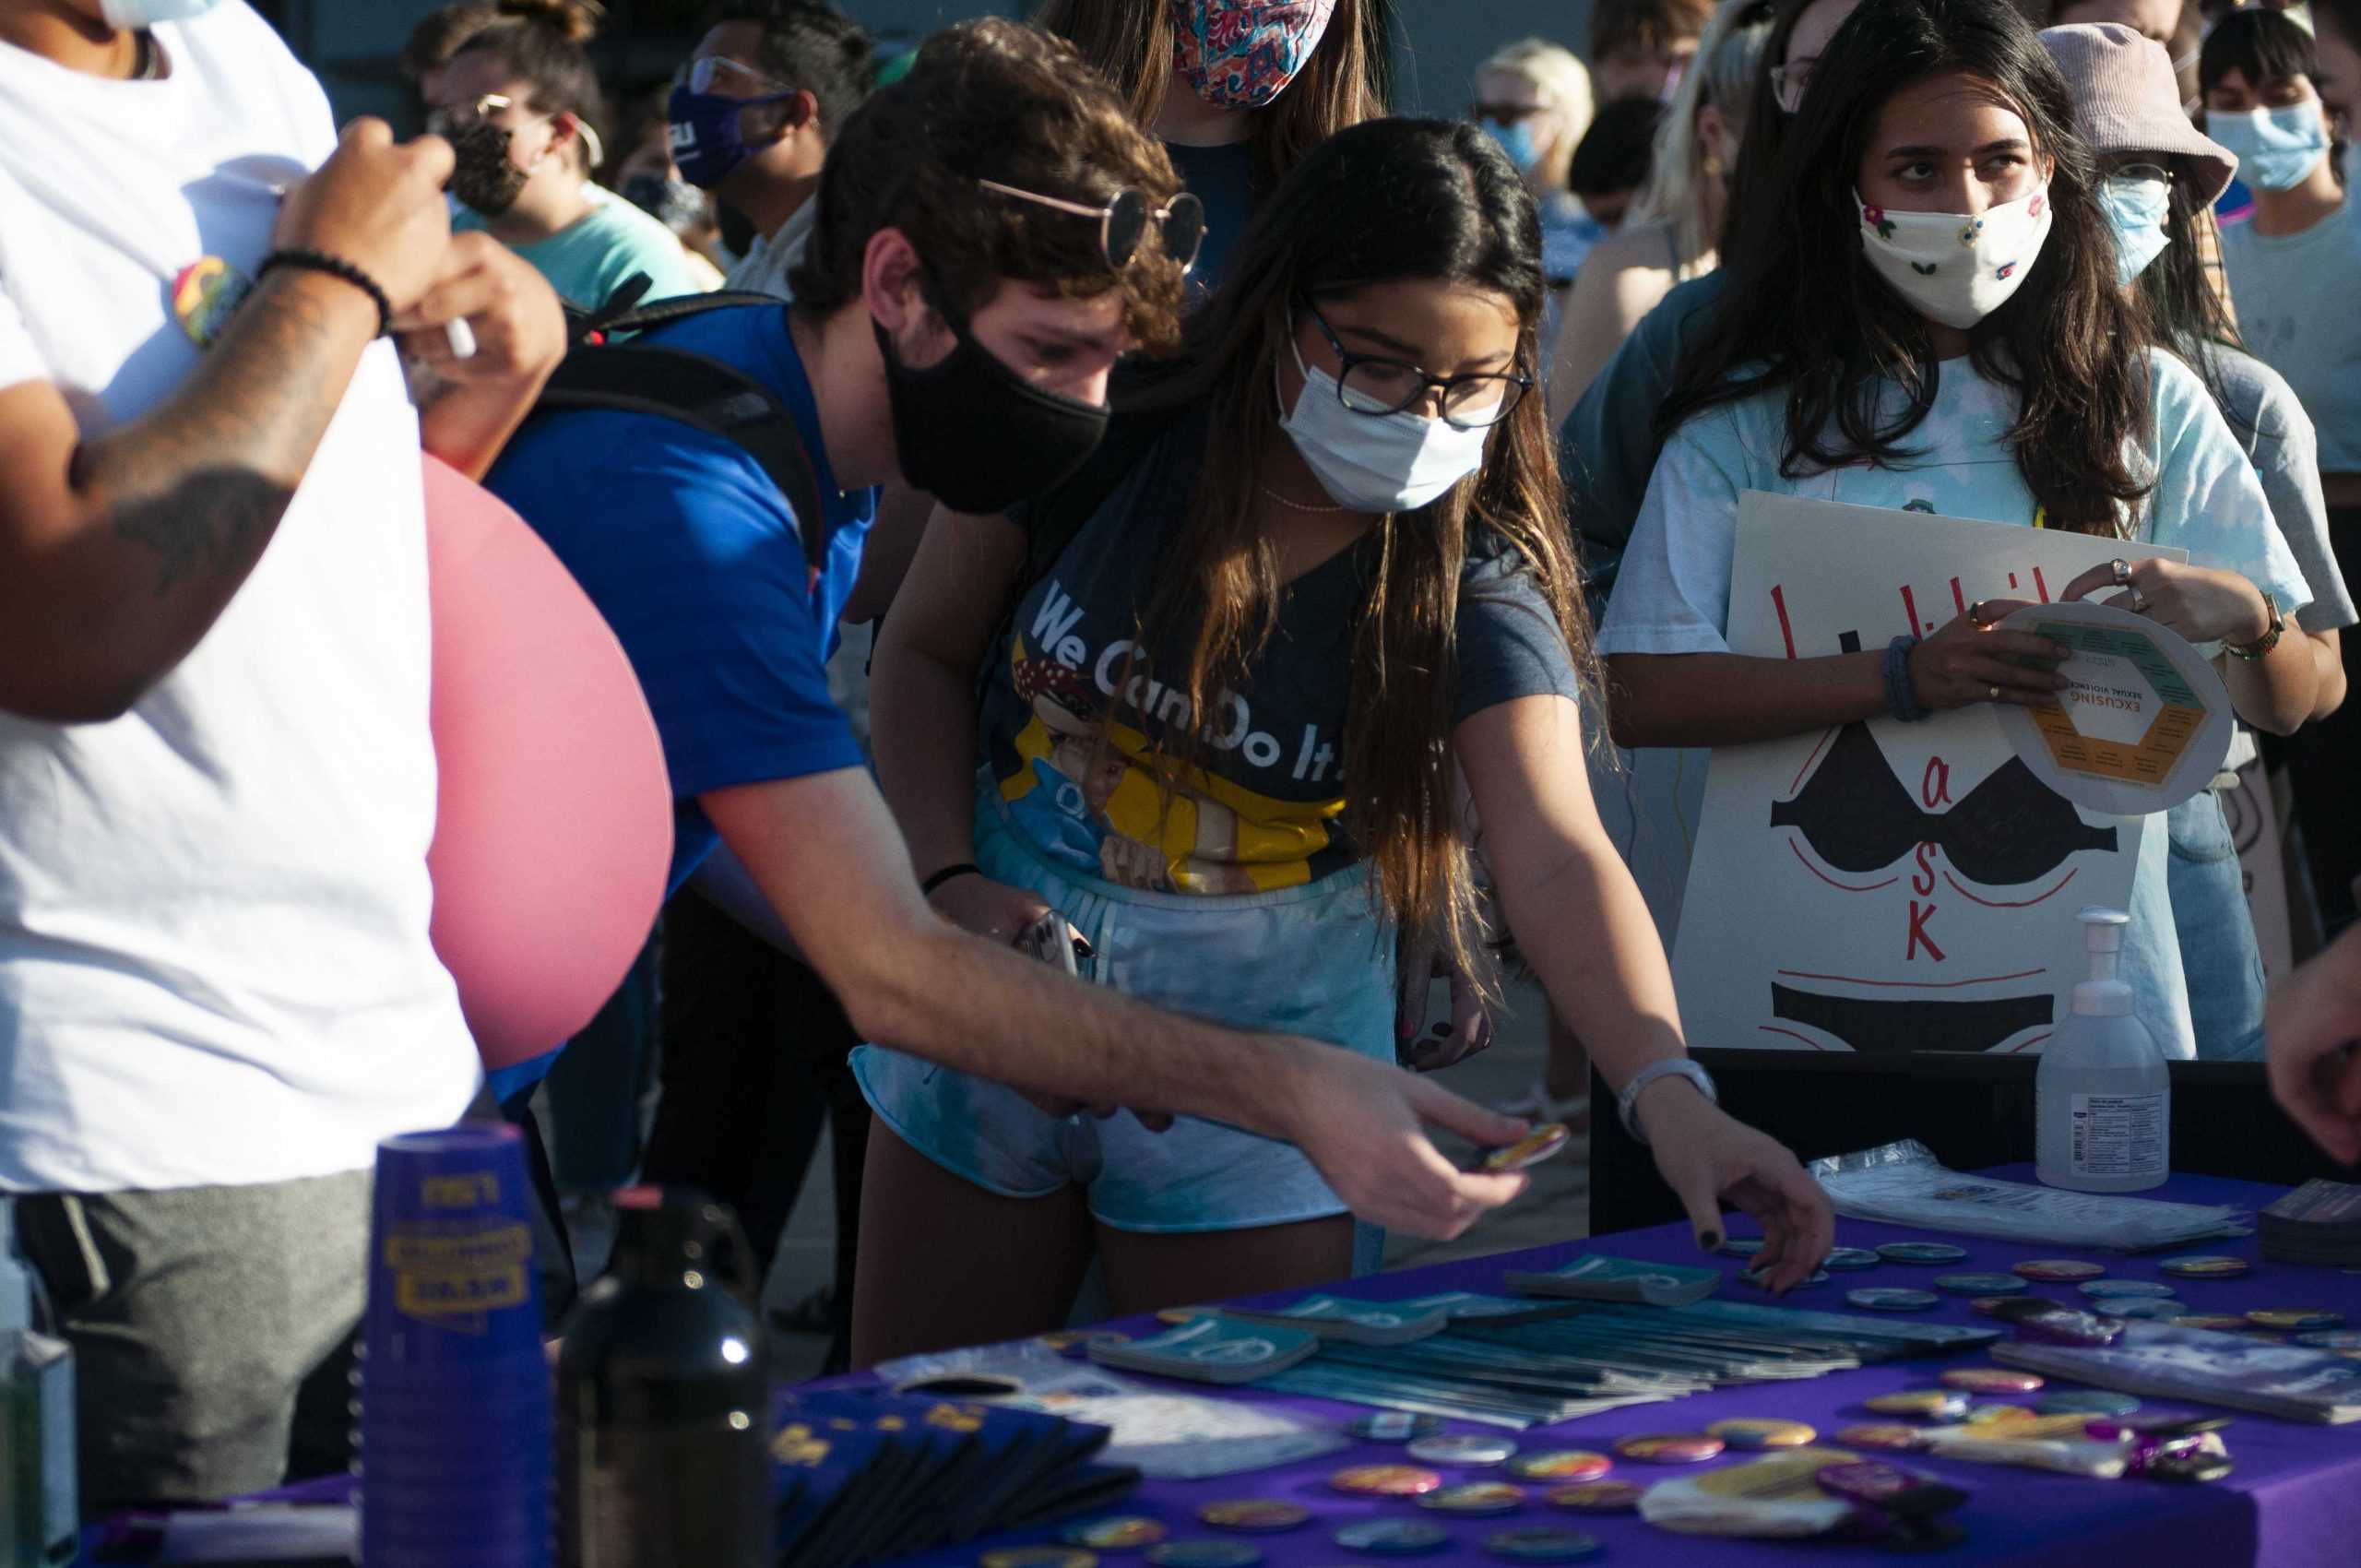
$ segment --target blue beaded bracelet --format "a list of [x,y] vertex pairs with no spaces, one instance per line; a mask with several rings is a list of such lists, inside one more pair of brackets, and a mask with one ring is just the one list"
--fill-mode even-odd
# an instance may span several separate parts
[[1921,639],[1914,636],[1903,635],[1893,638],[1888,645],[1883,660],[1883,675],[1889,711],[1898,721],[1908,723],[1920,721],[1929,717],[1929,712],[1917,702],[1908,663],[1909,654]]

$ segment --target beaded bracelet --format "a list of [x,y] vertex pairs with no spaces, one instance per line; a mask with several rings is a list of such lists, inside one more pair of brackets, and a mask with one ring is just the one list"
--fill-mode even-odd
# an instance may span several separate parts
[[265,259],[255,275],[257,284],[274,269],[285,267],[317,272],[342,279],[367,293],[377,307],[379,317],[379,338],[391,335],[394,312],[389,296],[372,276],[358,266],[327,253],[303,248],[291,248],[275,251]]

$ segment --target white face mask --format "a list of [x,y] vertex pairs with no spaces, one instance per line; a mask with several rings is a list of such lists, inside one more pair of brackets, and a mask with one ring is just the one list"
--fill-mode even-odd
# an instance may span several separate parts
[[213,8],[220,0],[101,0],[101,13],[108,25],[116,29],[143,30],[160,23],[186,20]]
[[2011,298],[2034,268],[2053,222],[2046,185],[2023,199],[1988,208],[1982,216],[1897,211],[1859,203],[1862,244],[1872,267],[1915,310],[1929,320],[1960,329],[1972,327]]
[[1438,418],[1428,418],[1406,410],[1382,415],[1358,413],[1344,404],[1335,379],[1324,370],[1307,367],[1291,337],[1290,345],[1305,382],[1294,406],[1280,423],[1334,502],[1351,510],[1379,513],[1412,512],[1435,501],[1482,466],[1490,429],[1461,430]]

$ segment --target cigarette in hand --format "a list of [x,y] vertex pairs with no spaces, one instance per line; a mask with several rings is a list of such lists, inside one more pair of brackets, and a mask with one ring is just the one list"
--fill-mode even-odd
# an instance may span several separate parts
[[478,350],[478,342],[470,326],[465,318],[455,318],[446,324],[445,332],[446,342],[453,358],[461,362],[474,358]]

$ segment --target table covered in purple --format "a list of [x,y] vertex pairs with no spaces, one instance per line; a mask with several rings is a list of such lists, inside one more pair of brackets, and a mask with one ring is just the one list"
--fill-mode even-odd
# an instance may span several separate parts
[[[2361,1426],[2310,1426],[2237,1413],[2224,1435],[2236,1465],[2225,1480],[2198,1485],[2143,1479],[2101,1480],[1908,1455],[1903,1463],[1967,1490],[1971,1501],[1954,1516],[1968,1537],[1933,1560],[1984,1568],[2353,1568],[2361,1562]],[[1571,1514],[1531,1500],[1514,1514],[1477,1519],[1438,1515],[1406,1501],[1343,1497],[1326,1480],[1343,1466],[1403,1459],[1400,1444],[1358,1443],[1348,1449],[1268,1471],[1192,1481],[1149,1480],[1120,1512],[1156,1517],[1178,1538],[1218,1535],[1195,1517],[1204,1503],[1240,1498],[1284,1498],[1311,1511],[1311,1522],[1290,1531],[1250,1537],[1270,1568],[1328,1568],[1385,1561],[1337,1546],[1333,1532],[1350,1522],[1385,1517],[1433,1521],[1451,1534],[1447,1547],[1405,1562],[1500,1562],[1481,1543],[1488,1535],[1523,1525],[1571,1526],[1600,1539],[1600,1563],[1679,1563],[1683,1568],[1795,1567],[1874,1561],[1885,1555],[1865,1545],[1738,1540],[1668,1534],[1631,1515]],[[1927,1287],[1939,1272],[2003,1272],[2026,1258],[2082,1256],[2106,1265],[2112,1278],[2165,1281],[2194,1313],[2274,1308],[2329,1309],[2361,1325],[2361,1276],[2260,1260],[2254,1238],[2184,1249],[2233,1253],[2255,1264],[2252,1273],[2230,1279],[2175,1278],[2160,1271],[2157,1254],[2132,1256],[1954,1237],[1969,1256],[1943,1270],[1890,1263],[1790,1293],[1786,1305],[1846,1313],[1845,1290],[1873,1285]],[[1984,1352],[1877,1364],[1809,1381],[1733,1388],[1534,1429],[1517,1437],[1522,1447],[1610,1450],[1619,1436],[1693,1431],[1731,1417],[1775,1417],[1811,1424],[1826,1443],[1839,1427],[1879,1419],[1861,1408],[1867,1397],[1932,1385],[1944,1367],[1991,1363]],[[1733,1257],[1701,1260],[1686,1226],[1670,1226],[1355,1280],[1352,1297],[1387,1301],[1450,1290],[1503,1293],[1503,1271],[1553,1269],[1584,1252],[1690,1265],[1711,1261],[1731,1277],[1726,1297],[1764,1300],[1734,1279],[1743,1264]],[[2255,1209],[2281,1196],[2283,1188],[2182,1175],[2151,1196]],[[1189,1384],[1190,1393],[1254,1401],[1338,1426],[1366,1410],[1361,1406]],[[1055,1540],[1056,1531],[1039,1529],[900,1560],[897,1568],[968,1568],[990,1548]],[[1838,1243],[1864,1248],[1933,1233],[1840,1218]],[[1695,1469],[1617,1461],[1614,1476],[1646,1483]],[[1948,1296],[1923,1318],[1986,1324],[1961,1297]],[[1136,1336],[1159,1331],[1152,1318],[1109,1324]],[[2044,1295],[2072,1297],[2069,1285],[2035,1288]],[[2005,1169],[1994,1174],[2030,1182],[2030,1169]],[[1126,1552],[1101,1554],[1109,1565],[1140,1560]],[[1755,1457],[1733,1452],[1717,1467]],[[1276,1305],[1301,1292],[1257,1299]],[[1449,1430],[1499,1431],[1453,1422]]]

